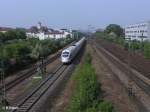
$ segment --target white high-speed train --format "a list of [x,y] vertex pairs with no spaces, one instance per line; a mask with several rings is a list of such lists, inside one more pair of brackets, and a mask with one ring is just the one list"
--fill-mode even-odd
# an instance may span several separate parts
[[83,45],[85,41],[85,37],[82,38],[82,39],[71,46],[62,51],[61,55],[61,59],[62,63],[66,64],[64,63],[70,63],[77,54]]

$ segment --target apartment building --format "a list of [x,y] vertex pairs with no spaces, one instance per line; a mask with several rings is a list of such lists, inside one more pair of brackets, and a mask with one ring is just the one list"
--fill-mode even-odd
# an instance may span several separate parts
[[150,41],[150,21],[146,22],[144,22],[135,24],[127,25],[125,28],[125,38],[128,39],[130,38],[132,40],[136,40],[140,41],[145,40],[143,41],[147,40]]

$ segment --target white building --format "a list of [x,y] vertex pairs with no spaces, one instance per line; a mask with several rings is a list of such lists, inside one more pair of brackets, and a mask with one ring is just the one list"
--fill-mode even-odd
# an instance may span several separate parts
[[39,32],[37,33],[31,32],[27,32],[26,34],[28,38],[37,38],[41,40],[47,39],[50,38],[60,39],[61,38],[66,38],[69,34],[72,38],[72,34],[67,32],[45,32],[47,33],[43,32]]
[[38,26],[34,26],[28,30],[26,34],[28,38],[37,38],[41,40],[42,40],[50,38],[60,39],[61,38],[66,38],[69,34],[72,38],[72,31],[70,30],[65,29],[59,30],[50,29],[44,26],[43,27],[39,21]]
[[150,20],[149,22],[145,22],[129,25],[128,24],[125,28],[125,38],[127,39],[131,38],[131,40],[135,40],[142,41],[142,37],[144,41],[145,40],[146,40],[150,41]]

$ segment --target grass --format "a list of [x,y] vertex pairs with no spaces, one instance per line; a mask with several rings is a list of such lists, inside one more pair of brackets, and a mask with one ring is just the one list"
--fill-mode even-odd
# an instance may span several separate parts
[[67,109],[67,112],[113,112],[113,107],[111,103],[104,101],[103,100],[101,97],[101,87],[97,80],[95,70],[92,66],[91,61],[92,63],[92,58],[90,54],[91,53],[86,53],[84,57],[83,62],[79,65],[78,66],[75,71],[73,77],[74,82],[75,80],[75,87]]
[[27,91],[25,90],[28,90],[38,84],[42,79],[41,75],[40,74],[36,74],[29,82],[27,85],[26,84],[23,90],[23,93]]
[[148,41],[141,42],[136,40],[132,40],[130,43],[130,45],[129,47],[129,42],[124,39],[124,37],[120,37],[116,36],[117,37],[113,36],[115,37],[109,35],[102,32],[98,32],[100,33],[95,33],[94,35],[95,37],[104,39],[110,42],[116,43],[117,44],[123,47],[124,47],[125,50],[129,50],[129,49],[133,51],[134,52],[138,52],[143,54],[143,55],[146,59],[150,59],[150,42]]

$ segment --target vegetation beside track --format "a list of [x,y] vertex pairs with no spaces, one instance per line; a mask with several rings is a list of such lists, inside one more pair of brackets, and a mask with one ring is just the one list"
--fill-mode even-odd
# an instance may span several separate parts
[[53,39],[41,40],[33,38],[28,39],[26,36],[25,31],[21,29],[17,29],[15,30],[11,30],[5,33],[0,33],[0,50],[1,48],[0,57],[0,69],[2,68],[5,72],[5,76],[7,76],[11,73],[24,68],[25,66],[37,61],[38,60],[42,57],[43,58],[44,58],[53,53],[57,51],[65,46],[75,40],[75,38],[71,38],[68,36],[67,38],[61,39]]
[[67,111],[68,112],[113,112],[113,108],[112,104],[103,100],[101,96],[102,94],[101,90],[100,85],[97,80],[96,77],[95,71],[91,64],[92,58],[90,54],[88,53],[86,54],[85,54],[83,62],[77,67],[74,73],[74,75],[73,79],[75,82],[75,88],[74,90],[68,106]]
[[129,49],[133,51],[131,52],[135,52],[138,53],[143,54],[144,57],[148,59],[150,59],[150,42],[146,41],[142,42],[135,40],[134,40],[129,43],[129,41],[126,41],[123,36],[118,36],[110,35],[104,32],[96,32],[94,35],[95,37],[107,40],[107,41],[115,43],[121,45],[123,47],[124,47],[125,50],[129,50]]
[[42,82],[42,75],[40,74],[41,75],[37,74],[33,77],[32,78],[29,82],[29,83],[25,85],[23,89],[23,93],[36,85],[38,85],[41,80]]

